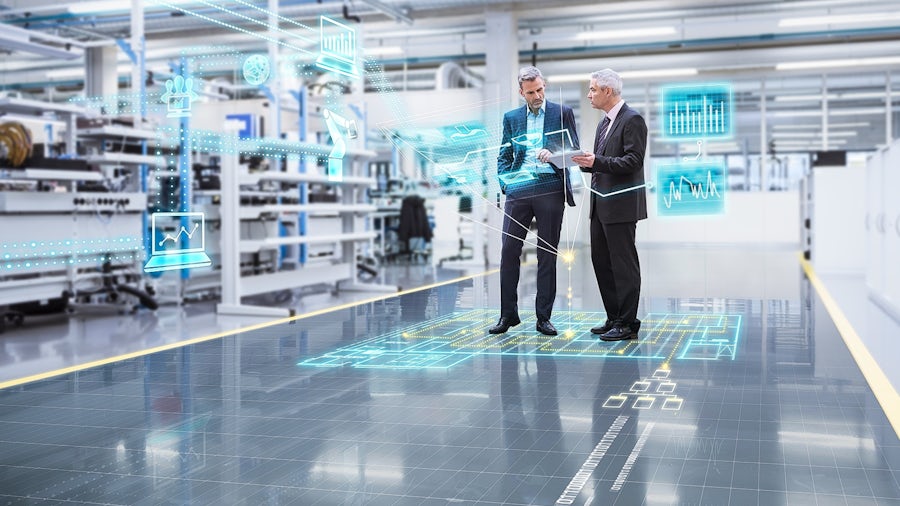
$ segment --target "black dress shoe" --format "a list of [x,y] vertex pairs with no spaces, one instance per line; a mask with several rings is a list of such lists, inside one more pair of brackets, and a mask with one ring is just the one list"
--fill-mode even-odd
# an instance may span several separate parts
[[521,323],[519,318],[514,319],[506,317],[501,317],[496,325],[489,328],[488,331],[491,334],[502,334],[508,331],[509,327],[515,326]]
[[536,330],[545,335],[557,335],[557,330],[549,320],[538,320],[536,324]]
[[606,320],[606,321],[603,325],[590,328],[590,332],[593,334],[603,334],[611,330],[614,326],[614,322],[610,320]]
[[600,335],[600,339],[604,341],[617,341],[637,338],[637,332],[626,326],[614,326],[612,329],[605,333]]

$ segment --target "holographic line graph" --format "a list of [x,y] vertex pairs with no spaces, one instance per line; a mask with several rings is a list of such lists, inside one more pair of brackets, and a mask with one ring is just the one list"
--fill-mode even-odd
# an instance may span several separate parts
[[192,239],[197,230],[199,226],[199,223],[195,223],[193,229],[189,233],[183,225],[179,231],[174,237],[167,233],[163,239],[159,242],[158,246],[163,246],[167,240],[172,240],[173,244],[177,244],[177,240],[183,235],[181,234],[187,235],[188,239]]
[[613,196],[631,191],[637,190],[643,188],[647,188],[649,189],[653,187],[652,183],[646,183],[630,187],[608,193],[603,193],[593,189],[594,188],[590,188],[591,192],[599,196],[604,198]]
[[679,179],[678,187],[676,189],[675,181],[670,181],[668,192],[668,198],[663,195],[663,200],[667,209],[672,207],[673,202],[682,201],[683,189],[685,182],[690,188],[690,192],[693,198],[697,200],[707,200],[716,196],[721,199],[721,195],[718,191],[717,185],[712,178],[712,172],[710,169],[707,173],[706,191],[704,190],[703,183],[699,182],[695,184],[686,177],[682,175]]

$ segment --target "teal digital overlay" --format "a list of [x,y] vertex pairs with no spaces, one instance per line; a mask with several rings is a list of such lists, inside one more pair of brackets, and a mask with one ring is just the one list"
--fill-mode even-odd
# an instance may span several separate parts
[[185,78],[181,75],[177,75],[172,79],[168,79],[165,83],[166,91],[161,95],[160,100],[166,104],[167,116],[171,118],[190,117],[192,112],[192,103],[199,100],[199,96],[194,89],[194,81],[192,77]]
[[250,84],[256,86],[261,85],[267,81],[271,73],[271,66],[268,58],[263,55],[257,54],[247,57],[244,61],[242,67],[242,73],[245,80]]
[[668,367],[673,360],[734,360],[737,354],[741,324],[741,315],[707,314],[651,313],[644,318],[638,339],[615,342],[603,342],[590,332],[590,328],[607,320],[603,312],[563,311],[554,312],[554,321],[560,332],[558,336],[546,336],[534,330],[534,316],[524,319],[522,323],[501,335],[488,335],[487,328],[496,323],[497,311],[478,309],[454,312],[414,324],[319,355],[302,360],[298,365],[304,367],[339,367],[401,369],[446,369],[479,355],[541,355],[563,357],[624,359],[653,359],[659,361],[661,367]]
[[356,59],[357,47],[357,37],[356,30],[352,27],[339,22],[325,16],[320,16],[320,51],[316,63],[319,68],[337,73],[347,77],[356,78],[360,77],[360,73],[357,67]]
[[151,214],[151,255],[144,267],[144,272],[157,272],[171,270],[211,266],[211,260],[205,252],[205,214],[200,212],[160,212]]
[[661,103],[660,117],[662,121],[661,137],[665,140],[720,139],[733,137],[734,131],[734,105],[733,90],[730,84],[717,83],[711,84],[675,85],[661,88]]
[[684,164],[658,166],[656,173],[657,212],[659,216],[674,216],[717,215],[725,212],[726,183],[725,178],[726,168],[719,165],[704,163],[682,163]]

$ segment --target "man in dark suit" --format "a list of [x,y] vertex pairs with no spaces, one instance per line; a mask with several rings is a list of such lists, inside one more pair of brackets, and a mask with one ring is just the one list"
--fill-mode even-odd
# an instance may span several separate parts
[[520,70],[518,78],[520,95],[525,99],[526,105],[506,113],[503,119],[503,135],[498,160],[498,174],[502,191],[506,196],[504,212],[500,274],[501,290],[501,314],[498,323],[489,329],[490,334],[501,334],[519,323],[517,287],[520,273],[520,260],[523,243],[533,217],[537,225],[537,252],[538,266],[535,308],[537,319],[536,330],[546,335],[556,335],[557,331],[550,321],[552,309],[556,294],[556,266],[558,247],[565,204],[574,205],[571,185],[565,169],[548,163],[549,158],[554,152],[573,151],[578,144],[574,118],[571,108],[544,100],[545,84],[541,71],[534,67],[525,67]]
[[636,222],[647,218],[645,182],[643,173],[648,131],[645,121],[639,113],[627,105],[621,97],[622,81],[618,74],[608,68],[591,74],[591,83],[588,95],[592,107],[606,112],[606,116],[597,129],[593,153],[572,158],[586,172],[591,172],[591,195],[590,224],[592,261],[607,316],[607,322],[590,330],[604,341],[614,341],[636,338],[641,323],[637,318],[641,281],[639,260],[635,244]]

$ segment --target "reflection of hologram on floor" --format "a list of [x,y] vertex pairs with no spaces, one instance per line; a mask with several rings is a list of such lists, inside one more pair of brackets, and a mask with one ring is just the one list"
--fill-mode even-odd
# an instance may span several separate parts
[[[419,369],[433,368],[445,369],[477,355],[493,354],[540,355],[567,357],[613,357],[625,359],[659,359],[667,363],[683,348],[681,358],[704,358],[706,341],[725,339],[732,353],[736,348],[740,316],[720,315],[651,313],[644,319],[638,339],[614,342],[603,342],[590,333],[590,328],[605,321],[605,314],[600,312],[558,311],[554,313],[554,321],[561,334],[555,336],[546,336],[536,332],[534,316],[528,317],[504,335],[489,335],[486,329],[495,323],[497,311],[493,310],[470,310],[447,314],[303,360],[298,365],[320,367],[350,366],[364,368]],[[697,351],[687,349],[693,345]]]
[[[681,349],[678,359],[699,360],[715,360],[722,358],[735,359],[740,330],[741,316],[710,315],[705,317],[703,325],[699,325],[689,317],[682,326],[695,329],[686,343]],[[695,331],[703,329],[700,333]]]
[[677,385],[669,379],[669,369],[657,369],[651,377],[634,382],[629,391],[610,396],[603,404],[603,408],[616,408],[629,407],[634,409],[647,410],[655,407],[665,411],[677,411],[681,409],[684,400],[673,393]]

